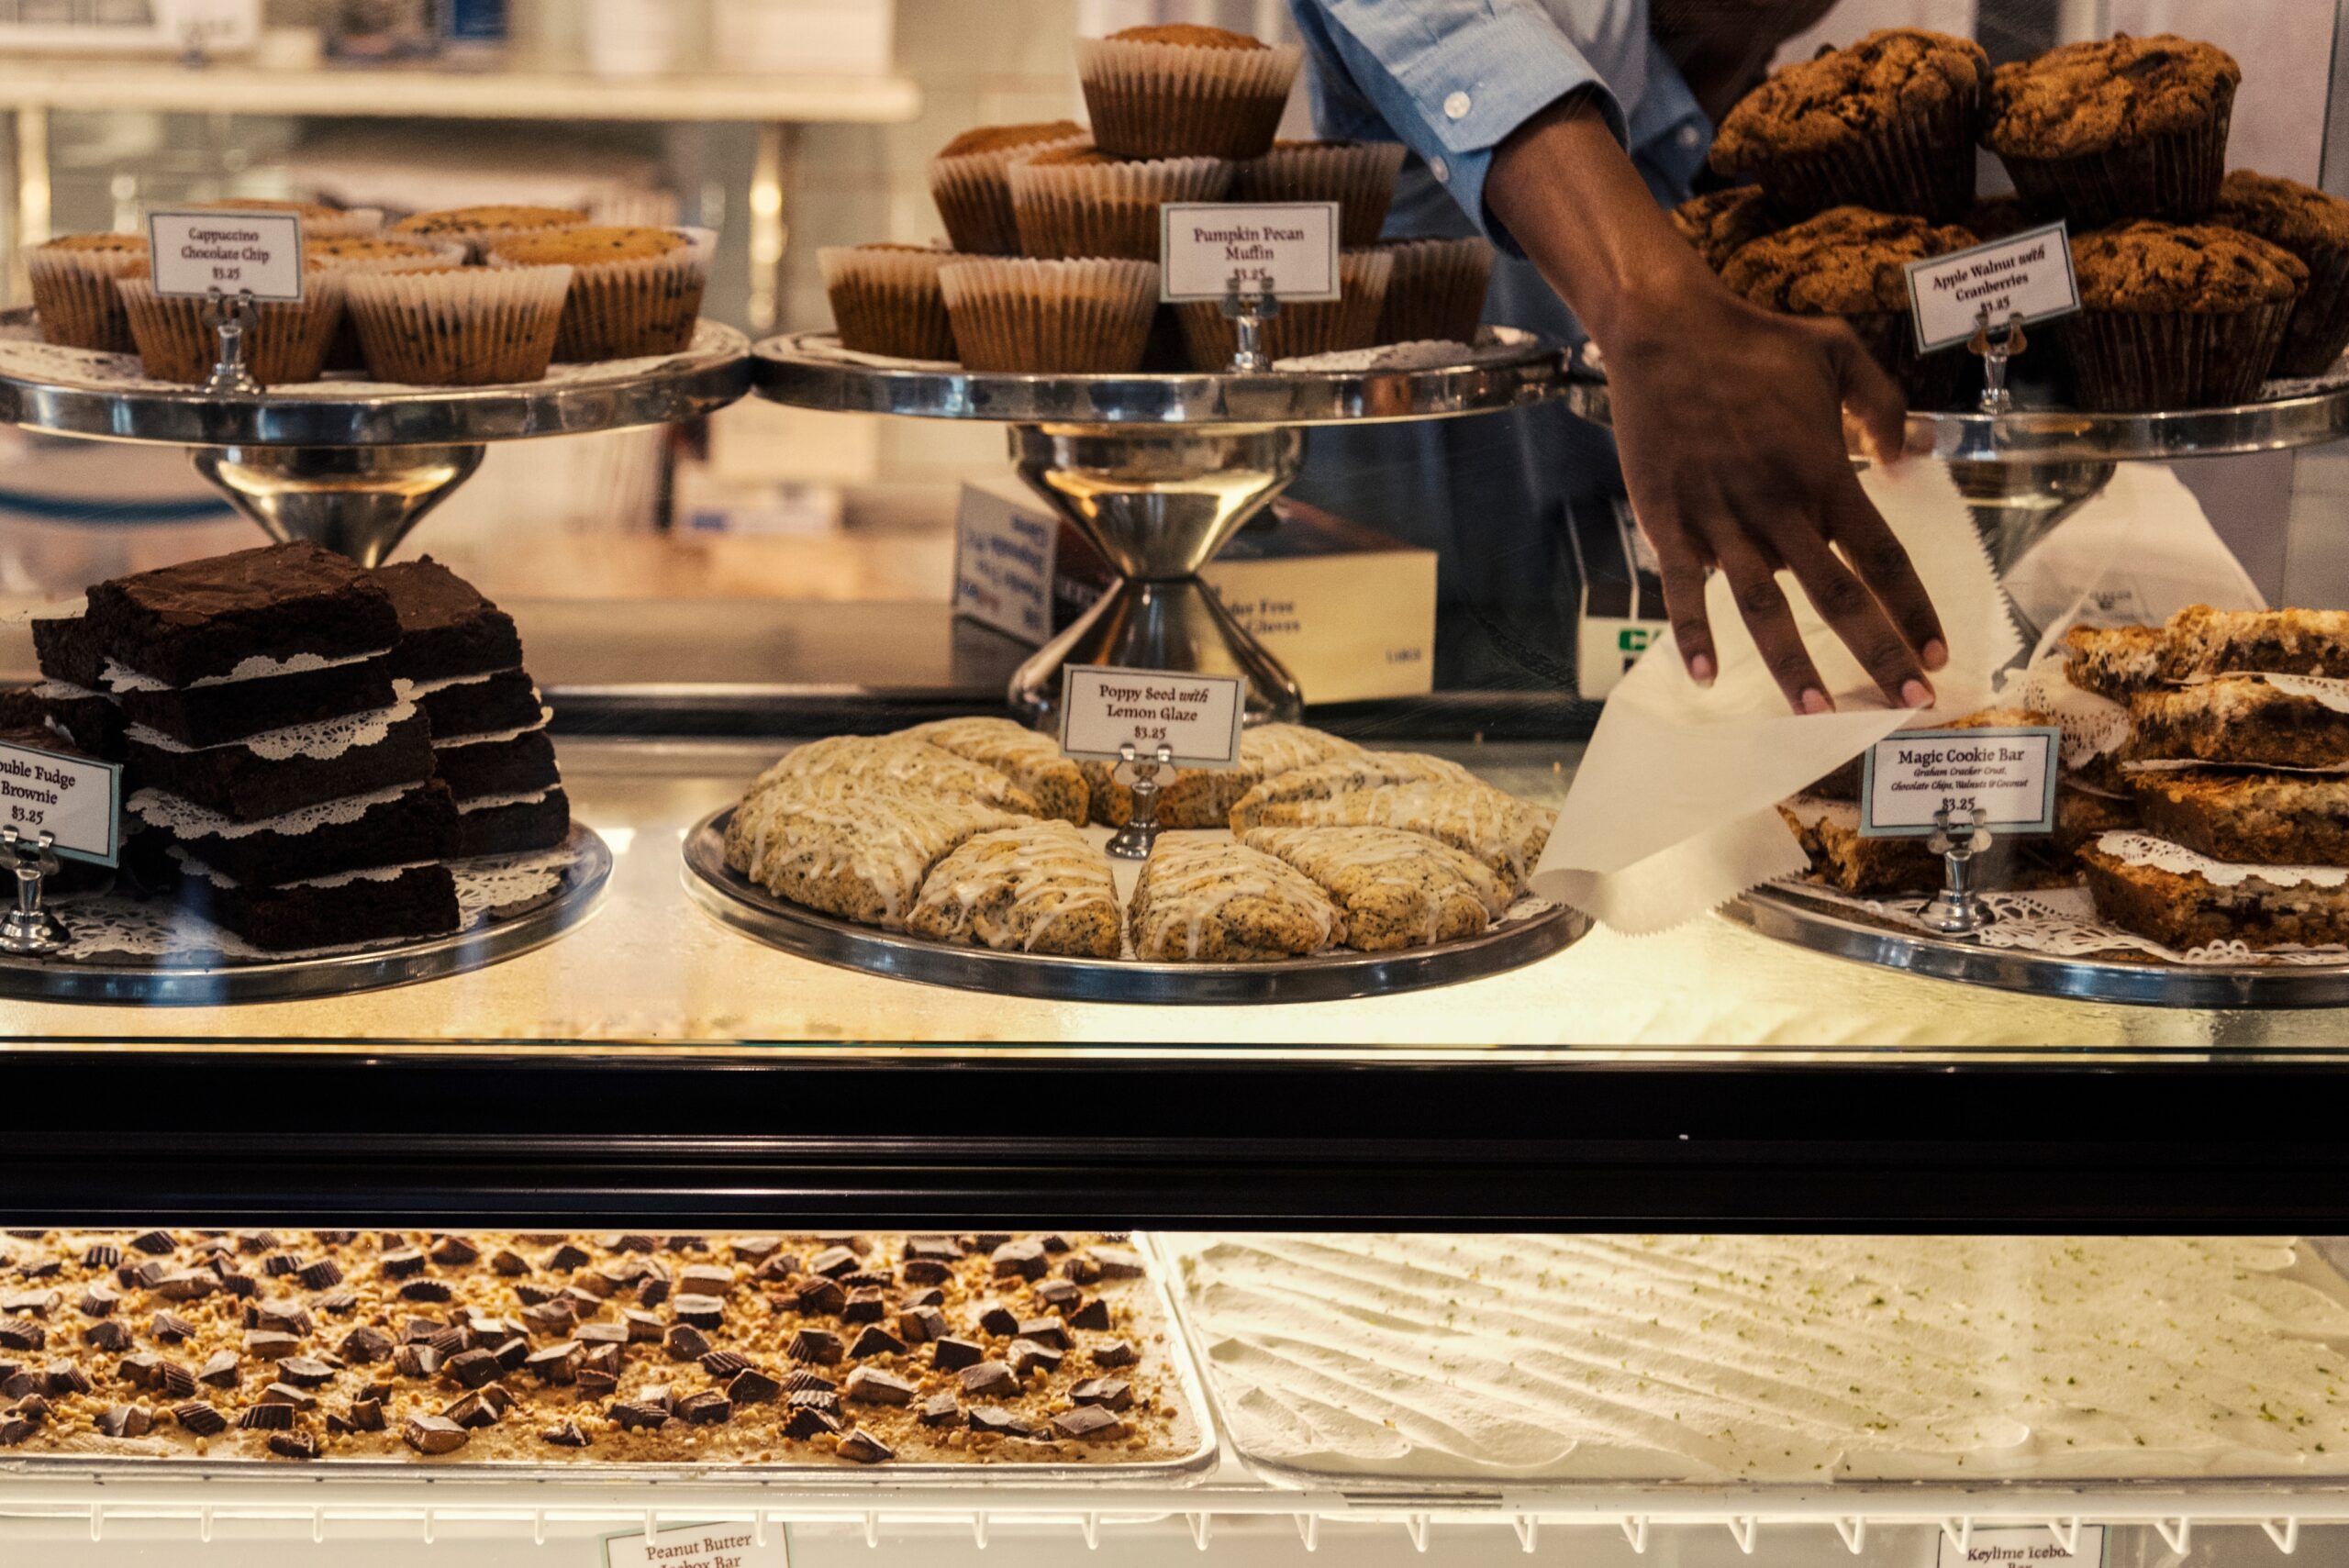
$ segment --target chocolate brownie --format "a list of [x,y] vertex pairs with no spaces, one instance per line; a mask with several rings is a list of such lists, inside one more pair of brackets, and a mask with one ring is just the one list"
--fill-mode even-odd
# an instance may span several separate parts
[[158,788],[238,820],[250,822],[279,816],[329,800],[420,782],[433,775],[434,762],[427,719],[411,703],[377,712],[275,731],[216,747],[190,749],[154,731],[134,727],[128,738],[128,760],[143,787]]
[[522,663],[521,642],[511,617],[443,565],[429,557],[376,568],[369,576],[389,597],[397,616],[398,639],[390,660],[393,677],[421,682],[511,669]]
[[541,720],[543,706],[537,688],[526,671],[511,669],[486,675],[453,677],[444,682],[405,683],[406,692],[426,713],[435,742],[469,735],[505,732],[535,726]]
[[88,592],[87,630],[104,654],[128,669],[177,686],[237,673],[240,663],[256,658],[329,660],[384,651],[399,639],[399,620],[388,595],[352,561],[307,542],[295,542],[239,551],[99,584]]
[[444,865],[414,865],[344,873],[321,879],[266,887],[246,885],[198,862],[182,861],[181,899],[195,912],[264,951],[288,951],[454,932],[462,921],[452,876]]
[[106,658],[83,615],[62,617],[38,617],[30,621],[39,669],[47,677],[91,690],[103,690]]
[[216,746],[271,730],[315,723],[390,706],[396,700],[384,658],[371,658],[254,678],[186,686],[122,683],[118,674],[111,695],[128,722],[143,725],[193,748]]
[[128,806],[134,820],[166,831],[193,856],[241,884],[261,886],[308,880],[364,867],[405,864],[444,859],[460,851],[456,806],[443,784],[431,780],[366,795],[343,797],[257,822],[238,822],[188,801],[150,788],[133,795]]
[[557,786],[561,783],[552,744],[543,726],[513,735],[477,740],[462,740],[433,748],[434,770],[461,804],[485,796],[532,794]]
[[479,797],[458,809],[458,855],[464,856],[512,853],[557,847],[566,840],[571,822],[567,795],[560,786],[531,795]]
[[111,762],[122,761],[125,720],[118,707],[105,695],[62,680],[50,679],[38,685],[0,694],[6,700],[6,712],[16,716],[5,721],[18,726],[49,726],[89,756]]

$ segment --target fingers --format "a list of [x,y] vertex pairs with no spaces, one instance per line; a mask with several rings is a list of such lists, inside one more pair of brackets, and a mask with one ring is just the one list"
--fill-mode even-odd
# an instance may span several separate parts
[[1719,560],[1744,621],[1765,664],[1791,706],[1798,715],[1831,712],[1833,706],[1801,639],[1786,595],[1761,553],[1742,539],[1722,547]]
[[1909,647],[1915,650],[1925,671],[1939,671],[1949,663],[1948,649],[1936,611],[1907,552],[1854,479],[1846,474],[1826,499],[1827,530],[1862,583],[1872,592]]
[[1708,563],[1703,549],[1685,525],[1685,516],[1675,497],[1658,506],[1653,517],[1642,517],[1641,526],[1656,555],[1666,614],[1678,652],[1691,679],[1699,686],[1710,687],[1718,673],[1718,659],[1705,604]]
[[1906,442],[1907,398],[1898,384],[1862,346],[1848,328],[1837,324],[1823,327],[1828,333],[1829,353],[1845,413],[1858,426],[1868,450],[1881,462],[1893,462],[1902,455]]
[[1933,695],[1920,666],[1917,654],[1903,639],[1869,587],[1843,563],[1803,518],[1793,518],[1779,532],[1780,548],[1796,577],[1828,626],[1847,647],[1890,702],[1904,707],[1930,705]]

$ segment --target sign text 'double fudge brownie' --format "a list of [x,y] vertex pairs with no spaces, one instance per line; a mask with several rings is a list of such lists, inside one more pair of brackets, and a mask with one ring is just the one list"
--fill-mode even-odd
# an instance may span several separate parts
[[128,805],[135,821],[167,834],[197,860],[240,884],[261,885],[307,880],[369,866],[400,865],[443,859],[459,852],[457,810],[443,784],[430,780],[364,795],[340,797],[275,817],[244,823],[152,788],[135,795]]
[[395,610],[398,637],[392,657],[392,674],[398,679],[423,682],[518,668],[522,662],[521,641],[511,617],[440,563],[429,557],[377,567],[369,576],[387,595]]
[[100,584],[89,590],[86,622],[101,653],[129,670],[175,686],[236,673],[246,661],[327,661],[390,651],[399,638],[399,620],[388,595],[354,562],[312,544],[298,542],[233,552]]
[[140,784],[188,800],[243,822],[273,817],[332,799],[422,782],[434,774],[433,753],[424,716],[413,704],[402,702],[377,711],[264,733],[219,746],[192,749],[153,730],[136,726],[128,733],[128,761]]

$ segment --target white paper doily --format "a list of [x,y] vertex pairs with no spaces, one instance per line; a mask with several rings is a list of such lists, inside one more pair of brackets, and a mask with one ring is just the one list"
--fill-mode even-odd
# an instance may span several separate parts
[[2131,866],[2149,866],[2180,876],[2198,876],[2217,886],[2232,887],[2254,879],[2276,887],[2313,886],[2331,889],[2349,884],[2349,868],[2320,865],[2255,865],[2217,861],[2175,842],[2140,832],[2115,829],[2100,835],[2096,848]]
[[2100,758],[2117,752],[2130,736],[2130,711],[2121,704],[2074,684],[2065,673],[2065,660],[2060,652],[2039,659],[2009,682],[2000,695],[2000,703],[2046,714],[2062,728],[2060,747],[2062,768],[2076,773]]

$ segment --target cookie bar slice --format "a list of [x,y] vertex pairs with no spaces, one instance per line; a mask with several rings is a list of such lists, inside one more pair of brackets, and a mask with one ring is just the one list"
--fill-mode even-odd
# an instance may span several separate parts
[[2165,680],[2170,645],[2165,628],[2132,624],[2103,628],[2076,625],[2067,629],[2063,639],[2066,678],[2080,687],[2125,705],[2134,693],[2153,687]]
[[1203,837],[1162,837],[1141,872],[1130,910],[1136,956],[1146,961],[1214,962],[1268,962],[1303,956],[1346,940],[1345,917],[1323,890],[1282,860],[1229,839]]
[[2221,676],[2172,689],[2141,692],[2131,699],[2132,735],[2123,755],[2126,760],[2193,760],[2221,764],[2323,768],[2349,764],[2349,684],[2314,681],[2288,675],[2246,674]]
[[1015,826],[1021,818],[995,807],[965,800],[941,799],[898,782],[834,776],[780,781],[750,795],[734,812],[724,840],[728,865],[773,893],[817,910],[857,922],[894,929],[904,927],[932,867],[949,852],[977,833]]
[[1932,890],[1942,886],[1946,877],[1942,858],[1927,849],[1928,840],[1912,838],[1865,838],[1859,833],[1860,809],[1854,802],[1807,794],[1781,802],[1777,808],[1809,858],[1814,877],[1854,897]]
[[1246,846],[1272,854],[1306,874],[1329,893],[1345,917],[1349,945],[1365,951],[1389,951],[1456,940],[1479,933],[1507,910],[1510,895],[1487,866],[1464,852],[1419,834],[1397,829],[1367,828],[1256,828],[1241,836]]
[[2138,772],[2131,778],[2144,828],[2151,833],[2221,862],[2269,865],[2349,865],[2349,776],[2200,768]]
[[913,933],[939,941],[982,945],[993,950],[1114,960],[1120,952],[1122,913],[1108,858],[1066,821],[1054,819],[1023,823],[974,835],[945,855],[928,873],[907,925]]
[[1034,798],[1038,814],[1081,827],[1087,822],[1090,789],[1078,762],[1065,756],[1052,739],[1008,719],[976,717],[931,722],[899,732],[898,739],[925,742],[1001,773]]
[[2312,878],[2294,877],[2264,868],[2222,862],[2176,847],[2163,858],[2176,864],[2155,863],[2122,851],[2136,836],[2113,832],[2081,849],[2079,857],[2097,913],[2106,921],[2174,950],[2185,951],[2225,941],[2240,941],[2254,949],[2349,944],[2349,871]]
[[2181,681],[2199,674],[2265,673],[2341,679],[2349,678],[2349,612],[2293,609],[2257,611],[2221,611],[2203,605],[2180,609],[2167,623],[2169,678]]

